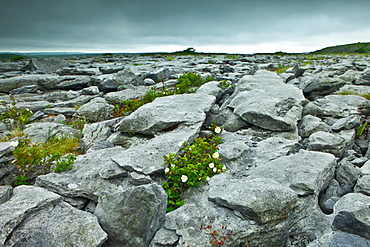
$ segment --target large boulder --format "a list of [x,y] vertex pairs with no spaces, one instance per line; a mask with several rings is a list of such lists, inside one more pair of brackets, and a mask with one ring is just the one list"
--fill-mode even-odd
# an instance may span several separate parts
[[152,102],[141,107],[127,117],[123,118],[119,128],[120,132],[135,132],[152,135],[157,132],[162,131],[175,126],[179,124],[192,125],[200,122],[204,122],[206,116],[205,112],[208,112],[216,100],[215,96],[199,94],[183,94],[157,98]]
[[327,187],[331,178],[333,178],[336,165],[336,158],[332,154],[302,150],[301,149],[298,153],[278,158],[256,168],[250,173],[250,179],[255,178],[264,178],[273,180],[292,189],[299,195],[308,195],[313,194],[317,195],[319,192]]
[[62,68],[67,67],[71,64],[65,60],[57,58],[31,58],[28,63],[25,67],[24,69],[31,71],[37,71],[42,72],[47,74],[51,74]]
[[370,240],[370,220],[369,218],[370,210],[369,206],[370,202],[370,197],[362,194],[354,193],[349,193],[344,196],[338,201],[334,207],[334,213],[335,217],[333,221],[333,229],[348,233],[357,235]]
[[157,230],[163,226],[166,211],[167,201],[167,195],[161,186],[154,183],[150,184],[130,187],[123,190],[119,190],[109,194],[103,195],[100,197],[94,214],[97,216],[102,227],[108,234],[107,246],[118,247],[147,246],[153,237]]
[[253,76],[246,75],[241,79],[237,88],[234,93],[235,96],[227,106],[234,109],[234,113],[239,116],[245,121],[267,130],[280,131],[288,131],[296,129],[297,121],[301,118],[302,106],[305,99],[301,91],[296,87],[284,83],[280,77],[270,75],[266,78],[265,76],[266,72],[262,73],[258,72]]
[[0,80],[0,92],[9,93],[10,91],[21,87],[33,85],[37,85],[39,89],[48,89],[55,88],[55,85],[59,83],[62,79],[58,76],[48,75],[23,75],[19,76],[3,79]]
[[210,181],[209,200],[213,201],[222,206],[233,209],[241,213],[242,215],[259,223],[264,223],[275,220],[280,220],[288,217],[290,211],[296,206],[297,198],[298,198],[296,194],[292,189],[272,180],[263,178],[233,178],[223,174]]
[[13,190],[13,195],[11,199],[1,205],[0,214],[0,243],[5,246],[97,246],[101,246],[107,239],[107,234],[101,229],[96,216],[74,208],[68,204],[61,201],[61,197],[54,193],[41,188],[30,186],[19,186]]
[[92,122],[96,122],[106,120],[111,118],[111,112],[112,114],[114,108],[112,105],[108,104],[106,100],[104,98],[98,97],[97,98],[93,98],[92,100],[85,104],[80,107],[77,111],[75,115],[78,117],[83,117],[88,121]]

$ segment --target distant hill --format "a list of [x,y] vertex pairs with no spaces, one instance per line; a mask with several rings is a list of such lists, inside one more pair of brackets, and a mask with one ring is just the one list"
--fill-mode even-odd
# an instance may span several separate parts
[[347,53],[345,54],[352,53],[370,53],[370,43],[363,43],[357,42],[359,43],[355,43],[342,45],[328,47],[309,53],[312,54],[324,54],[343,53]]

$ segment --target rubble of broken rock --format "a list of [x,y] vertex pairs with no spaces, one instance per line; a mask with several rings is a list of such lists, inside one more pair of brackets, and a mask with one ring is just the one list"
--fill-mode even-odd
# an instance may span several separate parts
[[[172,246],[211,246],[212,237],[202,226],[209,225],[220,234],[232,230],[232,236],[224,241],[224,246],[370,246],[370,152],[369,148],[370,135],[366,130],[360,135],[356,132],[369,115],[370,101],[362,96],[370,93],[370,57],[363,56],[253,55],[238,56],[231,59],[226,56],[177,56],[171,59],[158,55],[149,57],[131,56],[30,59],[22,61],[0,63],[0,100],[9,101],[9,93],[15,96],[18,108],[26,107],[33,111],[32,122],[26,126],[25,132],[33,141],[42,141],[56,133],[74,133],[74,128],[64,124],[66,119],[82,117],[88,121],[82,131],[81,147],[84,153],[78,156],[71,171],[38,176],[34,185],[24,185],[12,188],[18,168],[12,163],[12,149],[9,142],[0,142],[0,246],[135,246],[165,247]],[[161,185],[164,179],[163,155],[179,152],[178,142],[190,142],[204,132],[212,122],[224,128],[219,152],[228,171],[215,175],[206,183],[185,192],[185,205],[166,214],[167,196]],[[216,80],[204,84],[193,94],[174,95],[158,98],[127,116],[112,118],[114,105],[126,100],[139,98],[154,86],[158,88],[176,83],[176,78],[187,72],[196,72],[204,77],[211,76]],[[220,80],[227,80],[231,87],[222,90],[219,85]],[[279,74],[274,71],[282,66],[290,68]],[[0,125],[2,136],[7,134],[6,126]]]

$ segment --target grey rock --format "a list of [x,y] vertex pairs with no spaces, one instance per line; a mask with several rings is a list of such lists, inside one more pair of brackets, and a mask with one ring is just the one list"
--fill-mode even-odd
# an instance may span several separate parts
[[100,196],[95,212],[103,229],[107,232],[109,237],[106,244],[110,246],[125,246],[129,247],[134,246],[148,246],[156,231],[163,227],[167,202],[167,196],[162,187],[156,184],[145,185],[130,187],[123,190]]
[[59,83],[55,85],[55,88],[63,90],[80,90],[86,87],[90,81],[90,77],[88,76],[61,76],[61,80],[62,79]]
[[10,199],[13,192],[13,187],[9,186],[0,186],[0,204],[4,203]]
[[368,205],[370,204],[370,197],[366,196],[362,194],[354,193],[349,193],[342,197],[337,203],[334,207],[334,211],[335,217],[332,226],[334,230],[339,230],[343,232],[354,234],[370,240],[370,223],[369,219],[370,209]]
[[203,84],[196,92],[196,94],[203,94],[215,96],[217,101],[219,99],[222,93],[222,90],[218,87],[219,83],[220,82],[213,81]]
[[329,185],[329,180],[333,178],[336,165],[336,159],[332,154],[302,150],[298,153],[277,158],[263,165],[257,167],[250,173],[250,178],[264,178],[276,181],[294,190],[299,195],[317,194]]
[[320,238],[310,243],[307,247],[323,247],[327,246],[340,247],[345,247],[349,246],[354,247],[369,247],[370,245],[370,240],[368,240],[357,235],[351,234],[345,232],[339,231],[334,231],[327,233],[323,234]]
[[131,69],[127,68],[124,69],[124,70],[117,72],[119,73],[114,74],[112,79],[119,85],[132,85],[136,86],[143,85],[144,78],[138,74],[135,74]]
[[370,161],[368,160],[360,169],[361,175],[370,175]]
[[298,126],[298,132],[301,137],[308,137],[312,134],[318,131],[323,131],[327,132],[330,131],[330,126],[323,122],[320,118],[310,115],[306,115],[299,121]]
[[175,69],[163,68],[158,68],[151,72],[146,75],[147,78],[150,78],[155,81],[161,80],[165,80],[170,79],[170,77],[179,73],[179,71]]
[[214,96],[199,94],[183,94],[157,98],[151,103],[146,104],[138,109],[129,116],[122,119],[119,129],[122,132],[136,132],[150,135],[177,125],[181,123],[183,124],[190,125],[205,121],[206,116],[205,112],[209,111],[215,101],[215,97]]
[[112,66],[107,66],[99,67],[100,72],[102,72],[104,74],[111,74],[116,73],[124,69],[126,67],[122,65],[114,65]]
[[[223,174],[217,176],[217,179],[212,179],[210,182],[209,200],[214,201],[219,205],[239,211],[244,216],[260,223],[264,223],[275,220],[287,218],[291,209],[295,207],[297,199],[295,192],[279,183],[269,179],[259,178],[240,178],[236,179]],[[243,183],[243,187],[239,185]]]
[[308,139],[307,150],[326,152],[331,153],[338,157],[340,157],[346,149],[351,149],[354,141],[355,135],[354,131],[350,130],[344,130],[338,133],[331,133],[320,131],[311,134]]
[[299,86],[302,89],[305,96],[307,98],[310,100],[314,100],[320,97],[333,93],[346,84],[346,82],[338,79],[326,78],[325,79],[321,78],[320,79],[316,78],[309,78],[303,83]]
[[20,75],[22,76],[18,76],[0,80],[0,92],[3,92],[8,93],[13,90],[19,88],[26,86],[29,86],[36,85],[41,89],[49,89],[54,88],[57,83],[61,81],[61,79],[59,76],[45,75]]
[[350,92],[356,94],[366,94],[370,93],[370,88],[368,86],[354,85],[346,85],[339,89],[338,92],[339,93],[346,92]]
[[356,79],[360,77],[362,73],[358,71],[352,70],[347,70],[345,73],[339,76],[339,79],[352,83],[355,83]]
[[43,110],[44,114],[51,115],[57,115],[62,114],[66,116],[72,116],[78,111],[74,108],[70,107],[54,107],[50,108],[46,108]]
[[178,241],[179,237],[176,233],[175,231],[167,230],[162,228],[156,233],[152,242],[153,242],[153,244],[149,246],[156,246],[156,244],[158,244],[164,246],[169,245],[173,245]]
[[98,97],[97,98],[93,98],[92,100],[85,104],[80,107],[77,111],[75,115],[78,117],[85,117],[87,121],[95,122],[99,121],[103,121],[111,118],[111,114],[113,111],[113,106],[107,103],[107,102],[104,98]]
[[362,75],[353,83],[356,85],[370,85],[370,69],[365,69],[367,70],[363,71]]
[[65,60],[56,58],[31,58],[28,63],[25,67],[24,69],[31,71],[41,71],[46,73],[49,74],[53,73],[58,70],[63,68],[64,67],[68,67],[70,63]]
[[358,179],[356,184],[354,188],[354,192],[359,193],[361,193],[365,195],[370,196],[370,175],[364,175]]
[[46,123],[34,123],[26,125],[24,132],[33,143],[40,142],[45,142],[50,138],[55,136],[58,137],[67,137],[72,138],[77,136],[79,131],[69,126],[62,124],[54,123],[50,123],[44,122]]
[[83,88],[81,92],[83,93],[81,94],[90,95],[98,95],[99,93],[99,88],[96,86],[89,86],[91,87]]
[[264,77],[265,73],[252,76],[244,76],[239,83],[239,85],[234,93],[236,95],[227,106],[234,108],[234,113],[240,116],[245,121],[265,129],[277,131],[287,131],[296,129],[297,122],[301,117],[302,106],[304,99],[302,92],[297,88],[291,85],[284,84],[282,80],[278,77],[271,76],[266,78]]
[[40,120],[39,122],[50,122],[54,123],[65,124],[67,122],[67,118],[62,114],[58,114],[57,116],[52,116],[41,119]]
[[130,181],[131,184],[136,185],[140,185],[147,184],[153,181],[152,180],[150,177],[150,176],[135,172],[131,172],[129,175]]
[[118,105],[122,104],[122,101],[126,100],[130,100],[139,98],[145,95],[145,93],[149,91],[149,88],[141,86],[139,86],[132,89],[125,89],[120,91],[114,92],[110,92],[105,94],[104,97],[108,103],[109,102],[111,104],[118,104]]
[[356,183],[360,175],[360,169],[356,166],[354,165],[345,158],[339,162],[338,167],[336,171],[336,177],[337,181],[341,184],[342,188],[346,189],[347,191],[345,192],[351,192],[352,189]]
[[340,118],[358,114],[358,108],[365,107],[369,107],[369,101],[361,96],[353,95],[328,95],[321,99],[317,99],[312,103],[317,106],[320,111],[322,116],[331,116],[336,118]]
[[60,200],[60,196],[54,193],[48,191],[44,189],[31,186],[17,186],[13,191],[13,195],[11,199],[1,205],[0,216],[0,243],[5,246],[7,239],[13,230],[15,228],[24,220],[32,215],[32,212],[36,212],[44,207],[56,205]]
[[[18,172],[18,168],[15,165],[15,164],[2,161],[4,162],[0,163],[0,184],[5,185],[11,185],[16,181],[16,177]],[[9,159],[5,159],[5,161],[7,160]],[[4,160],[4,158],[1,159]]]
[[36,93],[38,90],[38,89],[37,85],[28,85],[30,86],[26,86],[15,89],[10,91],[9,94],[15,95],[18,94],[32,93]]
[[298,77],[303,76],[303,75],[306,70],[305,68],[300,68],[299,64],[295,64],[292,68],[290,68],[285,72],[288,73],[293,73],[295,77]]
[[90,124],[85,124],[83,130],[82,129],[81,147],[83,152],[85,152],[91,148],[93,146],[98,143],[102,142],[107,141],[108,137],[112,134],[112,130],[111,127],[115,122],[115,120],[108,120],[106,121],[98,122]]
[[67,172],[61,173],[51,173],[37,177],[35,185],[41,187],[47,188],[49,190],[64,196],[73,198],[80,197],[89,199],[97,203],[99,196],[105,193],[109,193],[119,189],[122,181],[127,175],[128,173],[111,160],[111,157],[122,152],[124,149],[120,147],[114,147],[100,150],[82,155],[78,156],[73,166],[73,169]]
[[96,71],[91,69],[86,69],[75,67],[71,67],[73,68],[67,67],[69,68],[63,68],[56,71],[55,73],[61,76],[70,75],[80,75],[91,76],[96,75]]
[[343,130],[347,130],[357,128],[361,125],[361,116],[357,115],[350,115],[350,116],[343,118],[338,119],[331,127],[332,130],[337,132]]
[[60,196],[41,188],[27,186],[21,186],[14,189],[14,195],[10,200],[2,204],[2,209],[0,215],[2,224],[1,239],[1,243],[7,246],[97,246],[101,246],[107,238],[107,234],[100,227],[96,217],[89,213],[78,210],[72,207],[68,204],[60,201]]
[[185,141],[189,143],[198,135],[202,122],[191,126],[180,125],[176,130],[158,135],[144,143],[132,146],[121,153],[112,157],[112,160],[125,169],[129,171],[133,171],[147,175],[151,174],[158,173],[164,170],[163,161],[163,156],[167,155],[170,153],[178,153],[180,148],[179,143]]

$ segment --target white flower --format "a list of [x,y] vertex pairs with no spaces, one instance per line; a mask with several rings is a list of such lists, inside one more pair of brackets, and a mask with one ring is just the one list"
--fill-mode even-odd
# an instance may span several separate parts
[[167,167],[168,168],[165,168],[164,172],[167,173],[171,170]]
[[181,180],[184,184],[188,179],[188,177],[186,175],[182,175],[181,178]]
[[219,153],[218,152],[214,152],[216,153],[212,154],[212,157],[215,158],[219,158]]
[[209,166],[209,168],[214,168],[215,167],[214,163],[210,163]]
[[206,181],[210,181],[210,177],[208,176],[207,175]]
[[19,144],[19,142],[17,141],[11,141],[10,144],[11,147],[17,147]]
[[173,164],[171,164],[171,168],[175,168],[175,165]]
[[217,168],[215,168],[217,167],[213,168],[213,172],[217,173],[215,172],[217,172]]
[[214,131],[216,132],[214,133],[218,133],[217,134],[221,132],[223,130],[219,127],[216,127]]
[[182,141],[177,144],[179,145],[177,146],[182,147],[185,141]]
[[226,166],[224,164],[222,169],[224,170],[227,170]]

